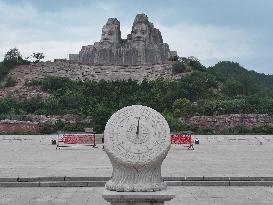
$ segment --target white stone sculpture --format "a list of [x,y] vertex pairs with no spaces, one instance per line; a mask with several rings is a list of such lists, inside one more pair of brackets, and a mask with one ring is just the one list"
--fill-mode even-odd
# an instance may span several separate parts
[[107,123],[104,133],[104,142],[105,150],[109,157],[113,167],[113,171],[112,178],[106,184],[106,189],[111,191],[126,192],[148,192],[165,190],[167,186],[165,182],[163,182],[161,175],[161,165],[170,148],[170,130],[167,122],[161,114],[149,107],[138,105],[134,105],[125,107],[113,114]]

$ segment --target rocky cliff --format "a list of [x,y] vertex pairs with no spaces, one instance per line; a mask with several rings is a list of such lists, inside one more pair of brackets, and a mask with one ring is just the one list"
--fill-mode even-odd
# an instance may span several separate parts
[[51,76],[66,77],[73,80],[78,80],[82,81],[87,80],[97,80],[95,81],[104,80],[127,80],[131,79],[134,80],[141,81],[145,79],[150,80],[154,80],[160,78],[168,79],[172,80],[180,78],[184,74],[172,74],[172,62],[168,62],[163,64],[148,65],[130,66],[113,65],[109,66],[103,66],[87,65],[79,63],[72,62],[67,60],[55,60],[55,62],[43,62],[38,64],[26,65],[18,66],[13,69],[9,75],[17,82],[15,86],[7,88],[0,89],[0,98],[10,93],[13,95],[25,98],[36,96],[46,97],[49,95],[42,92],[39,86],[33,86],[29,87],[25,85],[27,81],[43,79],[47,76]]

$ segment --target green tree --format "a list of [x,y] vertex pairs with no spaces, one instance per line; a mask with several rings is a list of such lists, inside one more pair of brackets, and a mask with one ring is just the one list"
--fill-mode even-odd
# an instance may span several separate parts
[[34,63],[39,63],[41,60],[42,59],[45,57],[43,53],[37,52],[39,53],[34,53],[33,52],[32,57],[37,60],[34,61]]
[[7,52],[4,57],[4,62],[7,61],[13,61],[17,62],[23,59],[22,58],[22,57],[18,49],[16,47],[12,49],[9,49],[11,50]]
[[187,64],[194,70],[205,71],[206,69],[206,67],[202,65],[198,59],[199,58],[193,57],[195,56],[190,56],[189,58],[188,56]]
[[241,82],[233,79],[228,79],[223,85],[223,90],[222,88],[223,93],[227,95],[228,96],[232,97],[240,95],[243,95],[243,86]]
[[185,130],[186,128],[179,119],[180,118],[175,118],[172,114],[168,112],[163,112],[165,113],[162,113],[164,117],[168,123],[171,131],[173,132],[177,132]]
[[16,47],[12,49],[5,54],[3,64],[9,67],[10,70],[13,66],[18,65],[25,64],[29,64],[29,61],[23,59],[21,54],[17,48]]
[[96,110],[93,116],[95,120],[95,124],[94,129],[96,132],[103,132],[106,124],[109,118],[110,118],[114,111],[113,111],[106,105],[100,103],[96,106]]
[[29,61],[23,59],[18,49],[17,48],[13,48],[5,54],[3,62],[0,63],[0,81],[3,80],[12,68],[17,65],[28,64],[29,64]]
[[173,74],[175,74],[184,73],[188,71],[186,65],[182,62],[178,61],[172,65],[172,70]]
[[189,116],[192,112],[192,108],[190,100],[189,100],[185,98],[180,98],[176,100],[175,100],[172,107],[173,111],[175,117],[182,117]]
[[241,81],[243,94],[247,96],[257,94],[259,93],[259,86],[258,86],[256,81],[247,73],[245,73],[241,75],[239,80]]

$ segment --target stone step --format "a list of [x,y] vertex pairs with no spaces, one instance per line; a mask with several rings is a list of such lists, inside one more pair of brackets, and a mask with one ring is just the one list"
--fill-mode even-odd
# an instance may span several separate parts
[[[0,187],[104,187],[106,182],[107,181],[43,181],[39,182],[0,182]],[[273,181],[166,181],[168,186],[273,186]]]
[[[8,178],[0,178],[0,182],[46,182],[50,181],[54,182],[58,182],[67,181],[65,182],[74,181],[80,181],[78,182],[85,181],[107,181],[111,178],[109,177],[69,177],[66,176],[62,177],[28,177]],[[178,181],[191,181],[189,182],[196,181],[235,181],[233,182],[242,181],[273,181],[273,177],[222,177],[208,177],[204,176],[198,177],[189,177],[183,176],[185,177],[163,177],[164,182],[165,181],[173,181],[177,182]]]
[[[72,178],[66,177],[43,177],[45,178],[39,177],[41,178],[24,178],[24,180],[16,180],[16,178],[0,178],[0,187],[103,187],[109,178],[110,177],[89,177],[89,179],[93,179],[92,181],[84,180],[88,177],[70,177]],[[179,181],[171,180],[172,181],[165,180],[168,186],[273,186],[273,181],[271,177],[260,177],[262,178],[255,177],[259,180],[251,180],[247,177],[245,177],[249,180],[238,180],[238,177],[234,180],[215,180],[217,181],[209,180],[177,180]]]

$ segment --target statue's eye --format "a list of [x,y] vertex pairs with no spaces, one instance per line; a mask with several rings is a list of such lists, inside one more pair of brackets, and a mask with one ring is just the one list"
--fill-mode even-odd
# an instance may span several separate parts
[[145,34],[147,32],[145,30],[141,30],[141,34]]
[[114,32],[110,31],[109,30],[108,35],[113,35],[113,33]]

